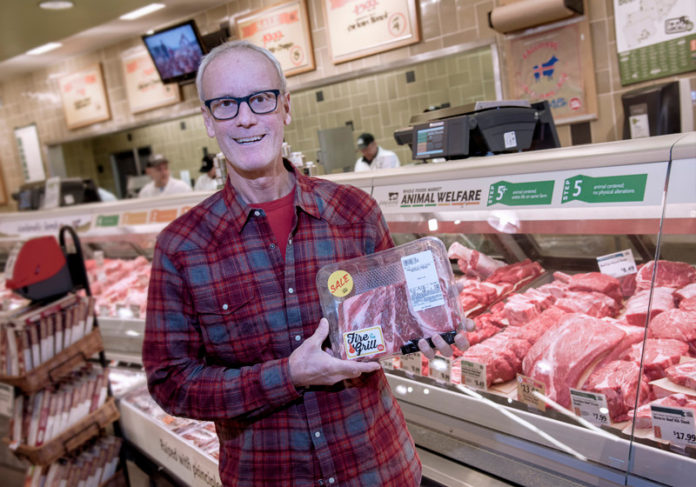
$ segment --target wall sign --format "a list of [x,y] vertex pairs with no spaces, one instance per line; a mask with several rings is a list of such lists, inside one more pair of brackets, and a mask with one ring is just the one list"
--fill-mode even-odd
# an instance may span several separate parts
[[324,6],[326,30],[329,36],[330,50],[333,62],[336,64],[420,42],[419,24],[417,15],[416,0],[324,0]]
[[111,118],[102,72],[100,64],[95,64],[85,70],[59,78],[59,85],[67,127],[71,130],[106,120]]
[[556,125],[587,119],[596,118],[597,108],[596,91],[589,33],[588,21],[582,17],[580,20],[566,21],[562,26],[545,29],[534,29],[516,36],[507,36],[504,42],[508,69],[508,99],[528,99],[531,103],[548,99]]
[[305,0],[294,0],[283,2],[267,8],[253,11],[247,15],[237,17],[236,22],[239,39],[245,39],[272,52],[280,63],[286,76],[290,76],[315,69],[315,65],[307,12]]
[[180,102],[180,91],[177,83],[163,84],[151,58],[143,47],[127,51],[122,54],[122,65],[127,96],[131,112],[136,113]]

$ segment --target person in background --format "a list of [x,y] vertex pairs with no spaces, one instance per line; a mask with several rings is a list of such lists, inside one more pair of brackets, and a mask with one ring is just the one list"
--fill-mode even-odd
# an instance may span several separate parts
[[383,148],[377,145],[373,135],[369,133],[362,133],[357,140],[357,147],[363,156],[357,159],[354,170],[355,172],[379,169],[400,167],[400,162],[395,152]]
[[214,156],[210,154],[206,154],[202,159],[202,165],[199,171],[201,174],[197,179],[194,186],[194,191],[214,191],[218,189],[216,179],[216,169],[214,165]]
[[154,154],[149,157],[146,166],[146,173],[152,180],[142,188],[138,194],[138,198],[192,192],[191,186],[185,182],[171,177],[168,165],[168,160],[160,154]]
[[[209,137],[215,137],[226,159],[228,176],[224,187],[169,224],[157,237],[153,258],[142,356],[151,395],[169,414],[214,421],[220,442],[219,468],[222,484],[227,487],[341,486],[346,487],[382,486],[419,487],[422,467],[403,416],[379,363],[337,359],[323,344],[328,335],[328,322],[323,316],[314,277],[323,265],[384,250],[394,245],[376,200],[358,188],[304,175],[282,156],[283,129],[291,120],[291,102],[281,66],[269,51],[245,41],[232,41],[216,47],[201,62],[196,81],[205,126]],[[452,348],[436,335],[432,339],[442,354],[451,355]],[[419,342],[420,349],[432,358],[434,351],[424,339]],[[454,338],[459,348],[467,349],[465,332]]]

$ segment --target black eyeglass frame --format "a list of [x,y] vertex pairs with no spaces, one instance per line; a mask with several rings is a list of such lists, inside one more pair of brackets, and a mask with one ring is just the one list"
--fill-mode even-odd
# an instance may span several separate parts
[[[203,101],[204,104],[213,118],[220,121],[235,119],[239,113],[239,109],[243,103],[246,103],[249,108],[254,114],[261,115],[271,113],[277,109],[278,105],[278,98],[282,92],[277,89],[272,89],[268,90],[263,90],[252,93],[244,97],[223,96]],[[225,118],[220,118],[215,116],[211,108],[211,104],[220,100],[233,100],[237,102],[237,110],[234,116]],[[264,93],[272,93],[275,97],[275,105],[271,110],[260,112],[256,112],[249,102],[253,97]]]

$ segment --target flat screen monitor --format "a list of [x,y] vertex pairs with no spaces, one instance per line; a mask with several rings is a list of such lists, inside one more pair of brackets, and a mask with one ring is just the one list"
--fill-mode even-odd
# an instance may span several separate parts
[[142,36],[145,46],[151,57],[163,83],[180,82],[194,79],[203,56],[207,52],[194,21],[190,20],[185,22],[159,30],[153,33]]

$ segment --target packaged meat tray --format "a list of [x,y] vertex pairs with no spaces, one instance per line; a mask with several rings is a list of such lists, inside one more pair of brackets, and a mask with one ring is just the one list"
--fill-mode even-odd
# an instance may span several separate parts
[[316,280],[323,313],[329,322],[329,336],[334,354],[340,358],[364,361],[378,360],[391,356],[418,351],[417,343],[419,339],[440,335],[451,345],[462,318],[457,289],[445,246],[438,238],[426,237],[381,252],[324,266],[318,273]]

